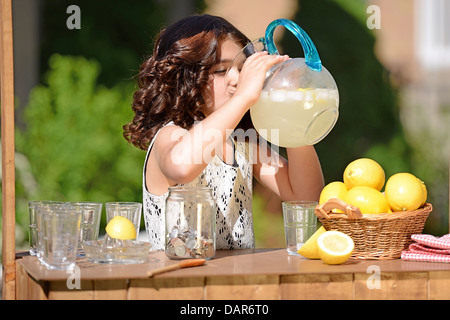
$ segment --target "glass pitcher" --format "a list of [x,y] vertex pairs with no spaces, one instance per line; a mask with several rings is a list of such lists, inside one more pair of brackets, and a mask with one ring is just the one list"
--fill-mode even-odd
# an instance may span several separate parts
[[339,113],[339,96],[337,86],[332,76],[322,64],[317,51],[312,41],[305,31],[292,21],[285,19],[277,19],[269,24],[263,37],[251,42],[234,58],[232,66],[238,63],[242,64],[246,57],[258,51],[264,50],[271,54],[279,54],[272,37],[277,26],[284,26],[295,35],[302,45],[305,58],[292,58],[280,64],[276,65],[267,72],[262,92],[258,101],[250,110],[251,117],[254,127],[263,138],[276,145],[289,148],[315,144],[322,140],[332,129],[336,123]]

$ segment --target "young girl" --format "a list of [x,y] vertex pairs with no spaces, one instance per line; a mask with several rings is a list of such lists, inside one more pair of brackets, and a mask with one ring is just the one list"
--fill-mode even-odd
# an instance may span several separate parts
[[270,55],[260,52],[253,54],[240,66],[232,65],[232,60],[250,40],[223,18],[209,15],[195,15],[183,19],[161,31],[156,40],[152,56],[142,64],[138,76],[138,90],[134,93],[133,110],[135,114],[132,121],[124,127],[124,137],[137,147],[147,151],[143,176],[143,204],[146,230],[153,249],[163,251],[165,244],[165,201],[168,195],[168,188],[177,185],[211,186],[217,203],[216,224],[216,249],[255,248],[252,212],[252,177],[256,178],[261,184],[277,194],[283,200],[317,200],[323,185],[323,176],[318,158],[312,146],[287,149],[288,161],[273,152],[261,154],[262,147],[256,145],[255,139],[238,139],[232,132],[248,132],[252,127],[248,110],[258,100],[267,71],[276,64],[288,60],[287,56]]

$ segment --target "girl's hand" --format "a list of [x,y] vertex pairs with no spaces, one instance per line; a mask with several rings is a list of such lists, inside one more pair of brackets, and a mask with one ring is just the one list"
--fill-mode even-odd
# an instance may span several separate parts
[[261,93],[267,71],[276,64],[283,62],[289,59],[288,55],[283,56],[277,55],[270,55],[266,52],[257,52],[249,57],[245,62],[239,76],[239,79],[236,91],[233,97],[238,97],[244,100],[245,103],[248,104],[248,108],[254,105],[257,101]]

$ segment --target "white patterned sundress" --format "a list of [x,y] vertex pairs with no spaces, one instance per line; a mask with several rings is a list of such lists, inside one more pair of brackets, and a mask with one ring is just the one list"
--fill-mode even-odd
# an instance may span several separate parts
[[[230,165],[225,163],[216,155],[198,177],[184,186],[206,186],[212,188],[213,196],[216,201],[216,249],[246,249],[255,247],[252,211],[252,167],[250,143],[238,140],[234,142],[234,164]],[[145,180],[146,163],[156,137],[156,134],[149,146],[145,160],[143,176],[143,205],[145,225],[149,241],[152,245],[152,250],[164,250],[165,246],[165,202],[169,192],[159,196],[152,194],[147,190]]]

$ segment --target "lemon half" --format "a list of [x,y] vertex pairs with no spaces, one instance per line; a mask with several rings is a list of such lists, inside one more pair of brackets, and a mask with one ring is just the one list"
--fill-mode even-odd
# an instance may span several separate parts
[[331,231],[327,231],[320,235],[317,240],[317,245],[319,256],[321,260],[328,264],[340,264],[346,262],[350,257],[354,249],[354,243],[351,237],[347,235],[342,232],[333,230]]
[[110,237],[115,239],[126,240],[131,240],[136,238],[136,230],[132,222],[128,219],[124,217],[120,216],[115,216],[106,226],[105,230]]

